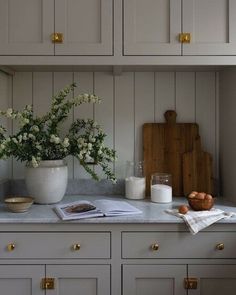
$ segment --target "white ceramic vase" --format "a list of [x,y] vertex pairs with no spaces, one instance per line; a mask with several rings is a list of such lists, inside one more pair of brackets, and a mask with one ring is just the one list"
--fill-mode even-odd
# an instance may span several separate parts
[[46,161],[41,161],[37,168],[30,167],[26,167],[25,173],[25,177],[26,185],[28,192],[34,199],[35,203],[42,204],[51,204],[56,203],[61,201],[66,191],[68,179],[68,168],[63,160],[48,160]]

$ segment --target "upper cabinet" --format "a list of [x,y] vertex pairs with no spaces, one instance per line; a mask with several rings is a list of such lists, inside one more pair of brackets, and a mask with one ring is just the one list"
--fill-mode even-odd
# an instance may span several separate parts
[[0,0],[0,55],[54,55],[54,46],[51,41],[50,36],[54,31],[54,0]]
[[236,0],[0,0],[0,66],[39,66],[43,65],[50,66],[56,65],[69,66],[79,65],[90,66],[163,65],[236,65]]
[[55,55],[112,55],[113,41],[112,43],[113,33],[113,0],[55,0],[55,31],[63,34],[63,43],[59,44],[55,46]]
[[124,55],[181,55],[181,44],[178,39],[178,36],[181,31],[181,0],[123,0],[124,9],[123,22],[124,42],[123,46]]
[[96,55],[113,55],[113,0],[16,0],[0,0],[0,54],[3,55]]
[[183,55],[236,55],[236,19],[235,15],[236,11],[236,0],[183,0],[183,31],[191,34],[191,40],[189,44],[184,44],[183,49]]
[[[235,16],[236,10],[236,0],[152,0],[123,0],[124,6],[124,45],[124,55],[215,55],[236,55],[236,20]],[[181,41],[179,34],[184,33]]]

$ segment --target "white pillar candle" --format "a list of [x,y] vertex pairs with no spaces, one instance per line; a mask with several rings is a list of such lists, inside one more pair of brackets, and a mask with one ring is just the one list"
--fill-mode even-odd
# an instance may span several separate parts
[[144,199],[145,197],[145,177],[136,177],[132,176],[125,179],[125,194],[126,198],[131,199]]
[[151,201],[161,203],[167,203],[172,202],[172,187],[164,184],[156,184],[151,186]]

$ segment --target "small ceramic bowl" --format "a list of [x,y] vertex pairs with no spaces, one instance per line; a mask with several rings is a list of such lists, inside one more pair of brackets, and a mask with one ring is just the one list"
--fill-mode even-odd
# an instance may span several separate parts
[[12,212],[18,213],[22,213],[28,211],[28,210],[31,206],[33,204],[34,200],[32,197],[7,197],[4,201],[8,209]]
[[204,199],[188,198],[187,197],[188,201],[188,202],[191,208],[195,211],[209,210],[213,207],[214,203],[214,198],[210,199],[211,200]]

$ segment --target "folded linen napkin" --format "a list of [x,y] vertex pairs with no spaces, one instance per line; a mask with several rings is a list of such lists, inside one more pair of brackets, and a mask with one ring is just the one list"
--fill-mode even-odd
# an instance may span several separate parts
[[201,230],[222,219],[227,219],[233,216],[236,216],[236,213],[232,212],[228,212],[228,213],[219,209],[212,208],[211,210],[199,211],[189,211],[185,214],[178,213],[178,209],[168,209],[164,211],[166,212],[173,215],[174,215],[183,219],[186,223],[189,228],[190,231],[193,235],[197,233]]

